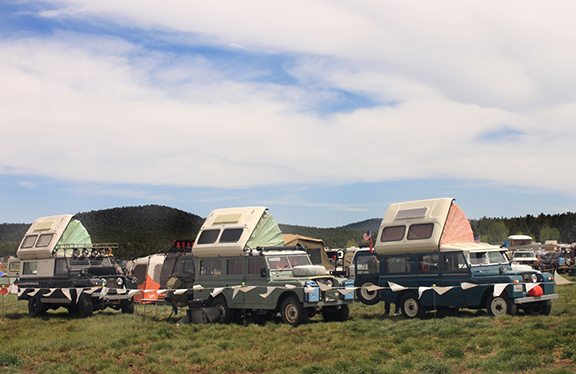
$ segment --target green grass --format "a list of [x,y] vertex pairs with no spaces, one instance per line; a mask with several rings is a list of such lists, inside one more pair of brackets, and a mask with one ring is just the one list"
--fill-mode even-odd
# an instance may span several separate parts
[[555,374],[576,373],[576,284],[556,287],[561,299],[554,300],[551,316],[523,316],[493,318],[480,311],[461,310],[456,316],[435,319],[431,312],[422,320],[406,320],[399,316],[383,316],[384,304],[369,306],[358,303],[352,304],[350,320],[344,323],[324,323],[319,315],[308,324],[293,328],[281,323],[278,318],[268,322],[256,321],[231,325],[209,324],[176,325],[178,317],[167,318],[167,308],[150,306],[139,306],[135,315],[124,315],[115,311],[96,312],[91,318],[83,319],[67,314],[65,309],[50,312],[43,318],[30,318],[25,301],[18,302],[15,295],[5,296],[0,307],[0,373],[249,373],[338,374],[426,373],[439,374],[462,373],[518,373]]

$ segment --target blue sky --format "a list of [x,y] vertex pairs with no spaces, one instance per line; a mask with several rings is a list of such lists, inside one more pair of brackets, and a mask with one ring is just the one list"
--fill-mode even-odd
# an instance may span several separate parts
[[237,206],[266,205],[279,223],[331,227],[383,216],[389,203],[438,197],[454,197],[469,218],[521,216],[575,211],[576,109],[576,27],[570,18],[572,2],[508,1],[455,1],[231,1],[114,1],[98,0],[20,1],[0,0],[0,199],[0,222],[30,222],[41,216],[137,205],[160,204],[205,216],[213,209]]

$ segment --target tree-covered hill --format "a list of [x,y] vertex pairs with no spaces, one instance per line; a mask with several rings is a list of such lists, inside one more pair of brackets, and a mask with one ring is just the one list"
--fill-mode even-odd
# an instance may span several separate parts
[[[167,250],[175,239],[194,240],[204,220],[199,216],[166,206],[148,205],[135,207],[123,207],[75,214],[87,229],[95,243],[119,243],[117,257],[129,259]],[[561,214],[518,217],[514,218],[483,218],[470,221],[475,235],[480,237],[482,241],[493,243],[502,242],[510,235],[517,234],[531,235],[535,241],[557,240],[561,243],[576,243],[576,213],[567,212]],[[322,239],[328,248],[344,248],[361,244],[363,232],[371,230],[374,240],[382,218],[374,218],[335,228],[320,228],[279,224],[283,233],[300,235]],[[0,224],[0,257],[14,255],[18,245],[30,224],[5,224]]]

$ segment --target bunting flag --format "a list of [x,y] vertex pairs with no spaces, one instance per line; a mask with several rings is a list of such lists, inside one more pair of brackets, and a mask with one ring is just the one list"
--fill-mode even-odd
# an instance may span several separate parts
[[534,288],[534,287],[538,286],[538,283],[526,283],[526,292],[528,292]]
[[105,297],[108,293],[109,289],[108,287],[103,287],[100,293],[99,298],[101,299]]
[[213,292],[210,293],[212,294],[210,294],[213,298],[220,294],[220,293],[225,289],[221,287],[219,288],[214,288]]
[[173,293],[176,295],[181,295],[187,292],[189,290],[185,289],[177,289],[179,290],[175,290]]
[[36,295],[40,290],[41,289],[34,289],[32,292],[28,293],[28,296],[32,296],[32,297]]
[[[310,286],[306,286],[304,289],[304,292],[308,294],[314,292],[315,288]],[[273,287],[272,287],[270,288],[275,288]]]
[[123,289],[116,289],[116,292],[119,294],[126,294],[126,290],[127,291],[124,287]]
[[200,285],[194,285],[192,289],[195,290],[201,290],[205,288]]
[[393,282],[388,281],[388,284],[392,291],[394,292],[403,291],[401,290],[406,290],[407,288],[403,286],[397,284]]
[[55,288],[50,288],[48,293],[47,293],[41,296],[45,297],[48,297],[52,295],[56,290]]
[[[267,292],[263,294],[261,294],[259,295],[263,298],[268,298],[268,296],[277,288],[275,287],[267,287]],[[305,287],[305,291],[306,293],[306,289]],[[310,286],[309,288],[311,288]]]
[[554,274],[554,280],[556,285],[572,284],[573,282],[570,281],[564,278],[558,274],[557,269]]
[[461,283],[461,287],[464,291],[465,290],[476,287],[477,286],[479,285],[470,283],[465,282],[463,282]]
[[128,297],[132,297],[133,296],[141,293],[141,291],[139,290],[130,290],[128,293]]
[[79,299],[83,291],[83,289],[81,288],[76,288],[76,296],[77,294],[76,303],[80,302],[79,301]]
[[440,295],[442,295],[455,287],[452,286],[448,286],[444,287],[434,286],[433,288],[436,293]]
[[495,297],[499,297],[507,286],[509,285],[507,284],[496,284],[494,285],[493,296]]
[[232,286],[231,288],[233,291],[232,299],[234,299],[242,286],[238,285],[239,286]]
[[166,293],[166,292],[170,290],[167,289],[160,289],[162,290],[157,290],[157,293],[158,295]]
[[339,289],[339,292],[344,295],[346,295],[351,292],[355,291],[358,288],[356,287],[351,287],[349,288]]
[[320,290],[325,292],[326,291],[333,289],[333,287],[332,287],[320,282],[317,282],[318,286],[319,286]]
[[284,287],[287,289],[294,289],[297,287],[294,285],[286,284]]
[[71,301],[70,289],[61,289],[62,292],[67,299]]
[[430,287],[421,287],[423,286],[419,287],[418,291],[419,295],[419,297],[420,299],[422,295],[426,290],[430,290],[432,288]]

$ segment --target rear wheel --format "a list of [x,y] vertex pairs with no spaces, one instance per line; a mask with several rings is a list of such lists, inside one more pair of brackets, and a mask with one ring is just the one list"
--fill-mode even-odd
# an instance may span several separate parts
[[289,296],[282,302],[281,309],[281,315],[284,322],[290,325],[295,326],[306,323],[308,319],[308,316],[302,305],[298,299],[294,296]]
[[424,318],[425,311],[422,306],[419,302],[417,295],[413,292],[409,292],[402,297],[400,305],[401,307],[402,313],[405,318]]
[[46,314],[47,309],[46,305],[42,303],[40,299],[40,295],[37,294],[28,300],[28,306],[29,314],[35,317],[41,316]]
[[135,305],[133,300],[128,300],[123,304],[121,309],[122,313],[127,314],[133,314],[135,309]]
[[370,278],[365,280],[361,283],[357,292],[357,296],[359,300],[363,303],[367,305],[373,305],[379,302],[380,300],[379,294],[377,290],[371,291],[367,287],[376,286],[377,280]]
[[212,302],[212,307],[213,307],[217,308],[220,314],[220,318],[219,321],[220,323],[224,323],[226,324],[231,322],[233,318],[232,313],[232,312],[227,305],[226,298],[222,295],[218,295]]

